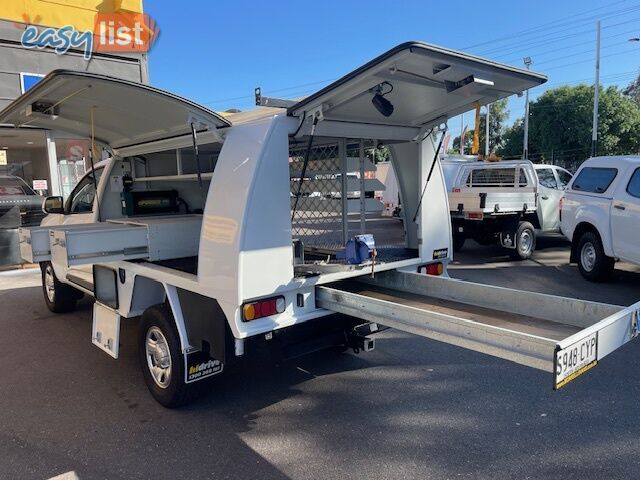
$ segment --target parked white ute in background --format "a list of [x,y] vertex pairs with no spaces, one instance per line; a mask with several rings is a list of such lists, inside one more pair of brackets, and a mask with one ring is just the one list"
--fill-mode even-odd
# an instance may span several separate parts
[[562,234],[572,240],[571,261],[576,262],[583,277],[591,281],[605,281],[614,270],[614,263],[617,258],[640,265],[640,241],[638,237],[638,224],[640,220],[640,157],[622,156],[613,157],[597,157],[587,160],[577,172],[561,203],[560,213]]
[[572,175],[562,168],[550,165],[533,165],[530,161],[522,160],[493,162],[479,161],[473,156],[447,158],[441,162],[446,181],[452,221],[454,250],[459,251],[468,237],[482,245],[499,244],[511,250],[515,259],[529,259],[535,249],[536,233],[556,233],[560,232],[559,219],[559,202],[565,187]]

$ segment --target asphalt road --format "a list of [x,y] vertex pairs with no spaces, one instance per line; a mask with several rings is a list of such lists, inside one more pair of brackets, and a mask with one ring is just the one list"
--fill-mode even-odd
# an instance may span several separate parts
[[[640,466],[640,416],[636,416],[640,394],[640,366],[637,342],[629,344],[559,392],[552,392],[550,374],[392,330],[380,335],[376,350],[362,355],[322,352],[282,366],[255,360],[227,370],[200,401],[180,410],[166,410],[153,401],[146,391],[134,351],[135,321],[124,320],[120,360],[112,360],[90,344],[91,304],[85,300],[75,314],[51,315],[44,305],[36,275],[0,273],[0,366],[0,478],[43,479],[70,472],[68,478],[159,478],[432,479],[560,479],[637,479]],[[452,275],[463,279],[628,305],[640,298],[640,271],[624,264],[610,285],[593,285],[582,280],[574,266],[567,266],[568,248],[560,239],[546,239],[532,261],[512,264],[500,248],[482,248],[469,244],[452,267]]]

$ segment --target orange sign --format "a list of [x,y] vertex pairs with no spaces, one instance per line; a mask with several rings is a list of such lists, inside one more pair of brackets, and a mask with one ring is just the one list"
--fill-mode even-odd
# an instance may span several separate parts
[[94,35],[95,39],[94,52],[134,52],[141,53],[148,52],[159,35],[159,28],[153,19],[144,13],[98,13],[95,18]]

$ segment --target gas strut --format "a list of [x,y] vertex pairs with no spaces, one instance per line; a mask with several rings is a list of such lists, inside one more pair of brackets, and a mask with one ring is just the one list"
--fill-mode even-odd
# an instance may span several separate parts
[[422,193],[420,197],[418,205],[415,214],[413,218],[413,221],[415,224],[426,190],[434,169],[443,141],[447,131],[447,127],[445,127],[443,131],[430,168]]
[[202,210],[204,214],[205,202],[205,196],[202,179],[199,157],[199,151],[197,141],[197,134],[195,125],[192,121],[191,125],[193,146],[194,150],[194,157],[196,166],[197,176],[201,197],[202,203]]

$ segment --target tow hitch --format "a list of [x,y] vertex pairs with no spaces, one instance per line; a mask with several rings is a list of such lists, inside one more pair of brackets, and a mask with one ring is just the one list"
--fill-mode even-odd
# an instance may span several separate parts
[[347,334],[347,346],[353,349],[354,353],[360,353],[360,351],[368,352],[374,350],[375,346],[375,339],[371,338],[369,335],[375,334],[387,329],[388,327],[381,326],[374,322],[368,322],[356,326],[349,332]]

